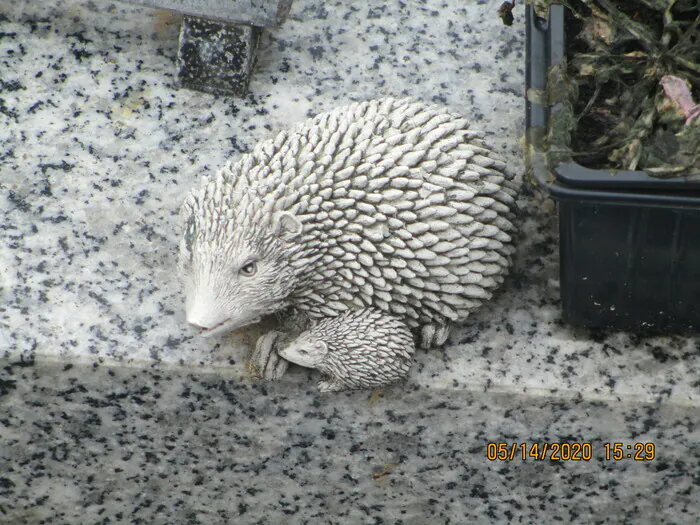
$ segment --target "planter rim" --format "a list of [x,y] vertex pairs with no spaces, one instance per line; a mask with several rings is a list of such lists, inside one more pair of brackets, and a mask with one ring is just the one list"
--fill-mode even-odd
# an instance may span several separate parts
[[591,169],[574,162],[564,162],[557,165],[554,169],[557,181],[566,185],[579,188],[600,189],[635,190],[640,189],[684,192],[689,191],[695,191],[700,195],[700,178],[678,177],[665,178],[649,176],[645,171],[634,171],[622,170],[616,171]]
[[572,202],[583,202],[605,204],[616,206],[657,207],[680,209],[689,209],[700,211],[700,191],[677,191],[673,192],[667,191],[662,192],[651,190],[647,188],[635,189],[631,191],[625,191],[611,186],[600,188],[586,188],[571,186],[555,181],[549,187],[549,196],[557,201]]

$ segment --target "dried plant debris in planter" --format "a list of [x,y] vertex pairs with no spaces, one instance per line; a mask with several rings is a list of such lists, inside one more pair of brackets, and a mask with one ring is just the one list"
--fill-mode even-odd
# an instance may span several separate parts
[[501,5],[498,10],[499,17],[502,19],[504,25],[508,26],[512,26],[514,21],[514,17],[512,12],[515,6],[516,0],[505,0]]
[[[618,170],[643,170],[650,174],[663,177],[700,175],[700,37],[700,8],[697,0],[567,0],[561,3],[569,7],[566,26],[568,46],[564,63],[549,71],[548,94],[550,103],[554,105],[548,139],[550,164],[570,159],[590,168]],[[542,1],[540,7],[550,2]]]

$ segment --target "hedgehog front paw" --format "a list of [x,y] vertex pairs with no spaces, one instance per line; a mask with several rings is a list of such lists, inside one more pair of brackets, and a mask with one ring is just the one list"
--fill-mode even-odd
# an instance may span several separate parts
[[450,326],[442,324],[428,324],[421,327],[420,338],[420,346],[425,349],[435,348],[443,345],[446,341],[449,335],[450,330]]
[[258,377],[267,380],[275,381],[280,380],[288,368],[289,362],[278,355],[277,348],[277,344],[283,333],[276,331],[271,331],[257,339],[256,347],[251,357],[251,364]]

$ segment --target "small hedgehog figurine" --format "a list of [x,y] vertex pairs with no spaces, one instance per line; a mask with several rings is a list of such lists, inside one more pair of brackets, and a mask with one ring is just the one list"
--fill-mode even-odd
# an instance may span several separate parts
[[[443,109],[407,99],[388,98],[347,105],[319,115],[257,145],[252,152],[223,167],[212,180],[205,177],[200,188],[192,191],[181,209],[184,234],[179,249],[179,268],[186,298],[186,319],[206,336],[224,333],[256,322],[272,313],[293,312],[312,323],[350,311],[372,308],[403,321],[424,349],[444,344],[451,327],[467,318],[499,286],[512,261],[512,211],[517,185],[496,153],[482,140],[482,133],[469,129],[466,120]],[[279,356],[280,332],[271,332],[259,338],[251,361],[263,378],[278,379],[286,371],[287,361]]]
[[288,345],[279,351],[280,356],[290,362],[306,367],[318,369],[325,377],[317,384],[321,392],[351,389],[365,389],[376,388],[403,379],[410,369],[414,347],[413,334],[402,321],[377,309],[348,310],[336,317],[329,317],[314,323]]

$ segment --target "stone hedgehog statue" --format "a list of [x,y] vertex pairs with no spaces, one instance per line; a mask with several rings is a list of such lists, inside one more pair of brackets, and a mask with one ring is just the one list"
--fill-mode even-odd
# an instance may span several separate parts
[[[490,297],[508,270],[513,252],[511,212],[517,187],[501,160],[463,118],[410,99],[387,98],[348,105],[319,115],[257,145],[252,152],[226,164],[213,179],[205,178],[200,188],[191,192],[181,209],[184,232],[179,251],[179,268],[186,298],[186,319],[207,337],[240,328],[275,313],[293,310],[312,322],[344,312],[371,307],[401,319],[413,332],[422,348],[443,345],[451,329]],[[283,374],[288,363],[277,355],[277,331],[260,338],[251,360],[264,378],[277,379]]]
[[414,350],[414,338],[407,325],[396,317],[374,308],[348,310],[335,317],[328,317],[316,322],[284,348],[278,354],[287,361],[306,367],[318,369],[324,377],[317,385],[322,392],[352,389],[376,388],[402,379],[409,371]]

